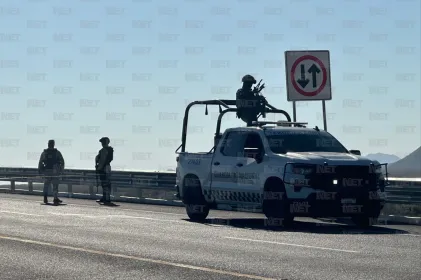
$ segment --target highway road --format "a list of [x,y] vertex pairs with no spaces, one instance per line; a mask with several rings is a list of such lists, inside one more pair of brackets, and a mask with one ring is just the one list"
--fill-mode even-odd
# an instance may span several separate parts
[[269,229],[264,226],[263,215],[212,210],[208,223],[194,223],[188,221],[183,208],[122,203],[115,207],[101,206],[91,200],[63,199],[66,205],[58,206],[41,205],[42,196],[0,194],[0,279],[201,279],[286,279],[290,280],[325,279],[377,279],[421,279],[421,227],[405,225],[381,225],[366,231],[350,226],[307,219],[298,219],[294,229]]

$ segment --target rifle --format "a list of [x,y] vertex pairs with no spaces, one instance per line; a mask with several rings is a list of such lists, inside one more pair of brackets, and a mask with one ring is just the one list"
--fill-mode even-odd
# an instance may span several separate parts
[[255,95],[259,95],[260,92],[265,88],[265,84],[263,84],[265,83],[261,84],[262,80],[262,78],[257,85],[252,89],[254,90],[252,90]]
[[97,194],[98,192],[99,183],[98,176],[99,174],[97,168],[98,165],[96,163],[95,168],[95,174],[96,182]]
[[100,157],[96,156],[95,161],[95,174],[96,180],[97,194],[98,192],[99,182],[98,177],[99,173],[97,168],[99,164],[99,158]]
[[263,118],[266,118],[265,105],[266,107],[267,102],[266,98],[262,95],[260,93],[265,87],[265,83],[261,84],[262,80],[263,79],[261,79],[258,84],[254,87],[252,91],[255,96],[258,97],[259,97],[259,102],[258,106],[260,109],[260,113]]

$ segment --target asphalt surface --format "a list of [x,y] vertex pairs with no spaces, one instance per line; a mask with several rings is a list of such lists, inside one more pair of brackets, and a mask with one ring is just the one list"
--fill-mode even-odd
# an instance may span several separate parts
[[74,199],[63,199],[66,205],[58,206],[41,205],[41,196],[0,194],[0,279],[286,279],[290,280],[323,279],[421,279],[421,227],[406,225],[384,225],[365,230],[342,224],[326,223],[310,219],[299,219],[294,225],[294,229],[274,229],[266,227],[263,215],[212,210],[208,222],[202,224],[188,221],[183,208],[179,207],[159,206],[120,203],[115,207],[100,206],[94,201]]

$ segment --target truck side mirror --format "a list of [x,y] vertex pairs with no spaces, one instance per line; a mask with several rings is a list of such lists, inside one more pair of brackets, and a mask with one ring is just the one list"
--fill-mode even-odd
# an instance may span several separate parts
[[350,153],[356,155],[361,156],[361,154],[360,150],[349,150]]

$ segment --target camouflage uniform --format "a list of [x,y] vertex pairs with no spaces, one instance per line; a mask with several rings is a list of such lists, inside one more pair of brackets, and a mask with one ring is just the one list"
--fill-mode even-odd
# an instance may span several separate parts
[[44,186],[43,191],[44,199],[44,203],[48,203],[48,191],[52,183],[53,189],[53,194],[54,200],[52,201],[56,204],[62,202],[58,197],[59,176],[63,172],[65,164],[64,159],[60,151],[54,148],[54,141],[50,139],[49,144],[49,148],[45,149],[42,153],[39,160],[38,169],[39,173],[44,176]]
[[108,137],[104,137],[99,140],[102,144],[103,148],[99,150],[98,154],[95,159],[96,163],[96,171],[100,178],[101,184],[103,191],[103,196],[98,202],[110,203],[111,201],[110,194],[111,196],[111,168],[110,163],[113,158],[113,152],[114,152],[113,148],[108,146],[110,141]]
[[243,87],[237,90],[236,97],[237,117],[241,119],[247,123],[247,127],[251,125],[253,121],[257,121],[257,116],[260,112],[260,108],[258,105],[260,98],[253,93],[252,89],[252,85],[257,83],[254,77],[250,75],[245,75],[242,79]]

